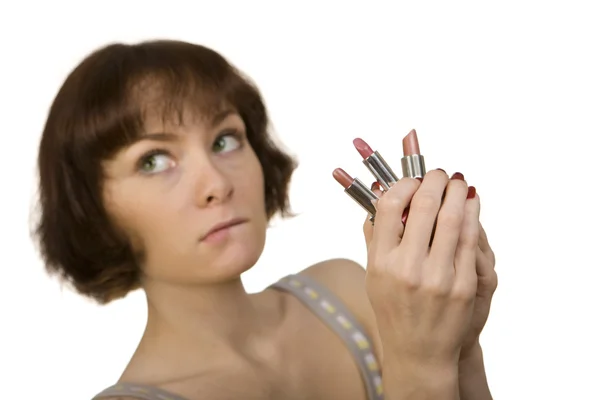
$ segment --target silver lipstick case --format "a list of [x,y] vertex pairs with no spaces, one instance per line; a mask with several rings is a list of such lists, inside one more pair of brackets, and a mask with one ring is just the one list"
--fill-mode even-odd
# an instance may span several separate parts
[[373,200],[378,200],[378,197],[361,181],[357,178],[355,178],[349,188],[345,188],[345,192],[353,199],[366,211],[370,214],[370,221],[373,222],[376,214],[376,209],[373,203]]
[[426,173],[425,160],[423,156],[419,154],[413,154],[415,155],[406,156],[401,159],[402,172],[404,177],[415,178],[423,178]]
[[388,190],[399,180],[397,176],[378,151],[374,151],[370,156],[363,160],[363,163],[372,174],[377,180],[382,187],[384,191]]

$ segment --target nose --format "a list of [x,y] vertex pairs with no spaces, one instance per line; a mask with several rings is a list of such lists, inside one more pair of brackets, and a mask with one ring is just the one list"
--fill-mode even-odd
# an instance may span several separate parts
[[226,174],[221,171],[214,165],[210,162],[209,162],[201,166],[201,171],[199,174],[196,185],[196,205],[203,208],[225,203],[231,199],[234,191],[233,184]]

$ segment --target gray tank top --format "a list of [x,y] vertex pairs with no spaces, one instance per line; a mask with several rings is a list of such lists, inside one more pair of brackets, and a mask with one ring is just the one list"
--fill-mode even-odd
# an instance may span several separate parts
[[[328,289],[309,277],[297,273],[283,278],[269,287],[288,292],[296,297],[342,339],[353,356],[359,368],[366,388],[368,400],[383,400],[383,393],[381,371],[375,356],[373,345],[366,332],[342,302]],[[128,396],[142,400],[190,400],[183,397],[152,386],[129,383],[119,383],[104,390],[95,396],[92,400],[98,400],[110,397]]]

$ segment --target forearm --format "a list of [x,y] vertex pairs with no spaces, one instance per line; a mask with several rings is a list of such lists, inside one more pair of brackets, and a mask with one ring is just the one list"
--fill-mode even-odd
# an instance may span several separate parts
[[467,354],[459,363],[459,382],[460,400],[492,400],[493,398],[488,385],[483,358],[483,352],[481,346],[477,345],[474,349]]
[[389,363],[383,365],[383,383],[384,393],[386,400],[454,400],[458,399],[459,391],[459,384],[458,379],[459,375],[457,366],[444,367],[438,366],[427,367],[396,363],[394,364]]

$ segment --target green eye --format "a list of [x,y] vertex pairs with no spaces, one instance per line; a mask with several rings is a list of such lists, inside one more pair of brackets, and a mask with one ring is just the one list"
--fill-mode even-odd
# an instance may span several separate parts
[[213,145],[213,151],[217,153],[221,153],[233,151],[241,147],[241,142],[238,135],[233,133],[229,133],[221,136],[217,138]]
[[215,142],[213,146],[213,151],[218,152],[222,151],[226,146],[226,142],[225,137],[219,137]]
[[151,156],[149,157],[143,161],[141,168],[146,172],[148,172],[152,171],[155,167],[157,163],[156,164],[156,160],[155,156]]
[[162,172],[166,170],[172,166],[173,162],[169,156],[163,152],[155,152],[145,156],[140,160],[139,167],[140,172],[147,174],[154,174]]

